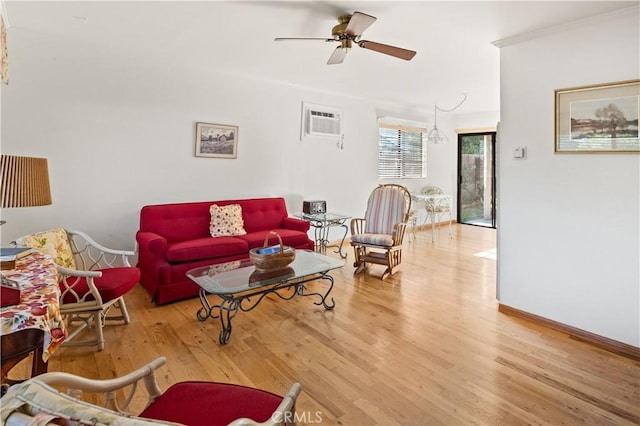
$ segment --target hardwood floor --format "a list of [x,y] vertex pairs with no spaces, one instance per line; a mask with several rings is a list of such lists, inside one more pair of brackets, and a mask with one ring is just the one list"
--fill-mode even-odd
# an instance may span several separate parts
[[[126,373],[164,354],[168,362],[159,372],[159,384],[164,388],[183,380],[208,380],[241,383],[283,394],[295,380],[304,387],[296,405],[300,424],[386,425],[557,424],[640,424],[640,363],[573,339],[565,334],[498,312],[495,298],[496,260],[473,255],[495,247],[495,230],[455,224],[454,239],[450,240],[444,227],[432,246],[429,229],[418,232],[416,241],[404,243],[403,260],[397,273],[382,282],[378,278],[384,268],[373,265],[366,274],[354,278],[351,249],[345,267],[334,272],[336,310],[326,312],[304,297],[286,301],[270,296],[256,310],[236,316],[229,345],[217,345],[218,321],[199,322],[194,316],[200,304],[198,298],[159,307],[153,306],[147,293],[139,285],[127,298],[132,324],[105,328],[106,349],[102,352],[79,348],[61,348],[49,362],[50,371],[66,371],[90,377],[110,377]],[[133,404],[141,408],[142,397]]]

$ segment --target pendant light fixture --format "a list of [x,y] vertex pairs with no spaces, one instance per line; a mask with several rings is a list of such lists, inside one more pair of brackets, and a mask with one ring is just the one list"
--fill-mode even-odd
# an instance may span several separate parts
[[440,132],[437,125],[437,111],[446,112],[452,112],[459,108],[467,99],[467,95],[463,93],[463,99],[454,107],[450,109],[444,109],[440,108],[437,104],[434,107],[434,124],[432,128],[427,135],[427,140],[436,144],[442,142],[448,141],[448,137]]

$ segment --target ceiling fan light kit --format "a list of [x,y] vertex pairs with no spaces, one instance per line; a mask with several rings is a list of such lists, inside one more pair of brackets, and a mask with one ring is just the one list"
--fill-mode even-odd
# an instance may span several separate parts
[[353,43],[362,48],[406,60],[411,60],[417,52],[393,46],[361,39],[362,33],[378,19],[368,14],[356,11],[351,15],[342,15],[338,17],[338,24],[332,28],[332,38],[311,38],[305,37],[285,38],[281,37],[275,38],[275,41],[298,40],[318,40],[328,42],[338,42],[341,44],[334,50],[327,63],[330,65],[342,63]]

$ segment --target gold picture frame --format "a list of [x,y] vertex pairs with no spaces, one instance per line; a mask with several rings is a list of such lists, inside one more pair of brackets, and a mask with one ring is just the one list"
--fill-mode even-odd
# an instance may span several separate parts
[[238,126],[198,122],[196,124],[195,147],[195,157],[228,158],[234,159],[237,158]]
[[640,80],[632,80],[598,85],[586,86],[555,90],[555,153],[640,153],[640,140],[638,132],[638,121],[640,114]]

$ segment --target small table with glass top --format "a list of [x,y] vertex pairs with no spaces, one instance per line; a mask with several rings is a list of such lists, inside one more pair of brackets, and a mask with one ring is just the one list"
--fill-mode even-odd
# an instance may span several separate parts
[[[186,275],[200,286],[199,295],[202,306],[197,312],[197,320],[204,321],[209,318],[219,318],[222,326],[219,336],[219,343],[223,345],[228,343],[232,330],[231,321],[239,311],[247,312],[253,310],[268,294],[274,294],[284,300],[289,300],[297,296],[310,296],[319,298],[314,305],[321,305],[327,310],[331,310],[336,306],[333,297],[329,298],[334,282],[333,277],[327,272],[344,266],[344,261],[307,250],[296,250],[296,256],[293,262],[286,267],[275,271],[258,271],[249,259],[195,268],[188,271]],[[329,288],[323,293],[309,290],[304,284],[316,280],[325,280],[330,283]],[[211,304],[208,298],[209,294],[220,297],[219,304]]]
[[331,213],[305,214],[307,213],[296,213],[295,216],[308,222],[314,228],[315,234],[315,250],[320,253],[326,253],[326,249],[329,244],[329,230],[333,227],[340,227],[344,228],[344,233],[336,252],[343,258],[347,257],[346,253],[342,254],[342,246],[346,237],[349,228],[346,223],[351,217],[339,214]]

